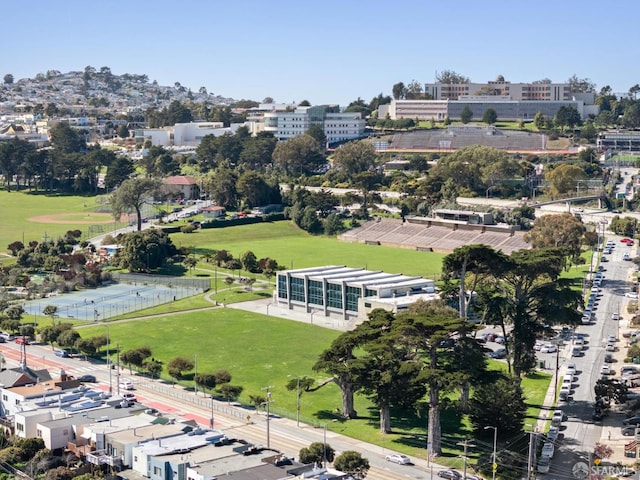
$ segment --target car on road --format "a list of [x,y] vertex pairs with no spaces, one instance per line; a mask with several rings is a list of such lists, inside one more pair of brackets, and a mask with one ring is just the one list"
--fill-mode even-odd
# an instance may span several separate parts
[[581,346],[576,346],[572,348],[571,356],[574,357],[579,357],[584,356],[584,352]]
[[69,353],[66,350],[62,349],[58,349],[54,352],[56,356],[63,358],[67,358],[69,357]]
[[636,299],[638,298],[638,294],[635,292],[627,292],[623,295],[628,298]]
[[80,382],[91,383],[96,383],[97,381],[96,377],[93,375],[86,374],[79,377],[78,379]]
[[557,352],[558,349],[556,345],[554,344],[549,343],[544,345],[540,348],[540,353],[553,353]]
[[551,419],[552,425],[556,426],[560,424],[564,419],[564,414],[562,410],[558,409],[555,409],[553,413]]
[[398,464],[403,465],[407,465],[411,463],[411,461],[409,457],[405,455],[401,454],[391,454],[385,456],[385,460],[389,462]]
[[634,476],[636,473],[636,471],[632,468],[628,467],[624,467],[622,472],[618,474],[622,477],[626,478]]
[[128,392],[129,393],[124,393],[122,396],[124,399],[130,402],[137,402],[137,400],[136,396],[132,393]]
[[120,388],[124,390],[134,390],[135,388],[133,384],[130,380],[122,380],[120,383]]
[[20,336],[15,339],[15,343],[18,344],[30,345],[30,341],[28,337],[24,336]]
[[612,320],[616,320],[614,321],[620,320],[620,314],[616,312],[614,313],[612,313]]
[[553,442],[557,441],[559,434],[559,428],[556,426],[551,426],[548,431],[546,435],[547,441],[549,441]]
[[623,436],[635,436],[637,427],[634,425],[628,425],[630,426],[625,426],[621,428],[621,432]]
[[620,243],[631,244],[633,244],[633,240],[629,238],[622,238],[621,240],[620,238]]
[[543,457],[545,456],[549,458],[552,458],[554,454],[555,448],[555,446],[553,442],[545,442],[543,445],[541,453]]
[[442,470],[437,473],[438,476],[447,480],[459,480],[463,477],[460,473],[455,470],[451,469],[444,469],[446,470]]
[[542,456],[539,460],[537,465],[537,469],[538,473],[544,474],[549,472],[550,464],[550,458],[546,456]]
[[640,425],[640,415],[637,415],[630,417],[623,420],[623,425]]
[[623,260],[626,261],[631,261],[631,256],[627,253],[626,252],[623,256]]

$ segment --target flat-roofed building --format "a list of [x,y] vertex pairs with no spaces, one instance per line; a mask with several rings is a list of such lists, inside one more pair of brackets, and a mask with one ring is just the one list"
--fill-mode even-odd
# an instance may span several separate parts
[[339,316],[346,320],[367,318],[361,311],[361,298],[387,298],[410,297],[417,294],[435,293],[435,281],[416,276],[412,277],[403,275],[343,266],[323,266],[277,272],[275,299],[279,305],[293,309],[302,309],[311,313],[320,313],[326,316]]

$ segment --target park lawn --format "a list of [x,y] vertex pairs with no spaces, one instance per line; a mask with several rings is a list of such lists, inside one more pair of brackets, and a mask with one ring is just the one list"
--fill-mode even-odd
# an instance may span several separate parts
[[367,245],[360,243],[350,243],[324,236],[311,236],[288,221],[237,226],[228,228],[202,229],[190,234],[178,233],[171,235],[174,245],[181,247],[190,247],[197,255],[212,254],[218,250],[228,250],[236,259],[247,251],[252,251],[258,259],[268,257],[275,259],[280,265],[288,269],[293,269],[324,265],[344,265],[372,270],[380,270],[390,273],[402,273],[406,275],[418,275],[429,278],[438,277],[441,271],[442,254],[389,247]]
[[[77,229],[84,231],[83,239],[87,237],[91,225],[83,223],[73,223],[73,216],[84,222],[98,209],[99,201],[104,197],[55,194],[47,194],[41,192],[16,191],[8,192],[3,189],[0,193],[0,203],[3,223],[0,232],[0,251],[7,251],[7,245],[15,241],[23,241],[27,243],[32,240],[41,241],[45,238],[54,239],[64,235],[68,230]],[[27,220],[33,217],[54,214],[70,215],[72,217],[65,217],[69,223],[40,223]],[[113,221],[109,225],[110,230],[113,226]]]

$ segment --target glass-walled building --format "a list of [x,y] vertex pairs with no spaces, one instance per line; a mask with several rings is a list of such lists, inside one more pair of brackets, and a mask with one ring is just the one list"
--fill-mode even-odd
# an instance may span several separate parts
[[339,316],[347,320],[362,317],[362,298],[381,299],[392,299],[424,294],[433,294],[435,290],[435,281],[422,278],[342,266],[323,266],[277,272],[275,299],[279,306],[295,309],[303,309],[307,312],[322,313],[326,316]]

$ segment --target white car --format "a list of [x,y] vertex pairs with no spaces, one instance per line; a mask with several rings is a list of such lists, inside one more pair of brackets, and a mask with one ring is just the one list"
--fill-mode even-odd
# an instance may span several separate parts
[[608,352],[614,352],[616,351],[616,347],[614,343],[610,342],[608,342],[605,349]]
[[543,457],[545,456],[549,458],[552,458],[554,454],[555,448],[554,443],[552,442],[545,442],[543,445],[541,454]]
[[559,428],[556,426],[551,426],[548,431],[546,436],[547,440],[547,441],[554,442],[558,439],[559,433]]
[[572,376],[577,374],[577,368],[575,363],[568,363],[566,369],[566,373],[567,375],[571,374]]
[[638,297],[637,293],[633,292],[626,292],[625,295],[625,297],[635,299],[639,298]]
[[616,335],[612,334],[609,334],[607,339],[607,343],[612,343],[617,342],[618,339],[617,339]]
[[620,320],[620,314],[616,312],[612,314],[612,320]]
[[540,349],[540,353],[553,353],[557,352],[557,346],[553,344],[544,344]]
[[611,374],[611,369],[609,365],[606,364],[602,366],[600,371],[601,375],[607,375],[607,376]]
[[392,454],[385,456],[385,460],[389,462],[396,463],[402,465],[406,465],[411,463],[411,461],[409,457],[405,455],[401,454]]
[[124,390],[134,390],[135,388],[133,384],[130,380],[122,380],[120,383],[120,388]]
[[562,410],[558,409],[555,409],[553,413],[551,419],[552,425],[556,426],[560,424],[564,419],[564,414]]

